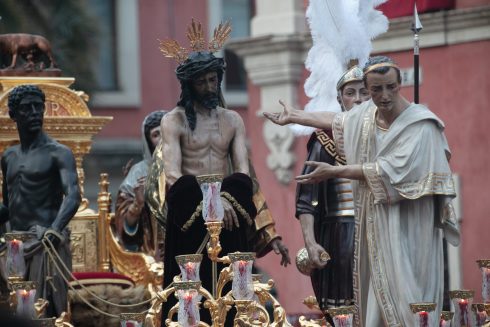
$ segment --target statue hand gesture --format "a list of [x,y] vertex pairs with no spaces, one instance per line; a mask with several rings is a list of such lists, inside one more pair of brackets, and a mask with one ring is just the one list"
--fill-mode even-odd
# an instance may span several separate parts
[[280,238],[277,238],[272,241],[271,245],[275,253],[281,255],[281,262],[280,264],[285,267],[289,264],[291,263],[289,252],[288,248],[284,244]]
[[309,161],[305,161],[305,165],[314,167],[313,171],[307,174],[295,177],[296,181],[300,184],[312,184],[321,182],[328,179],[336,177],[335,174],[336,167],[324,162]]
[[291,117],[294,110],[288,106],[281,100],[279,100],[279,102],[282,106],[284,111],[280,112],[272,112],[274,113],[264,112],[263,114],[265,117],[274,123],[282,126],[288,124],[292,122]]

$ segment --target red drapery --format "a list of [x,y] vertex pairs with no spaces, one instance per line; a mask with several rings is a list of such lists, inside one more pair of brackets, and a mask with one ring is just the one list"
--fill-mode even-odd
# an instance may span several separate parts
[[[378,7],[388,18],[392,18],[405,16],[409,16],[413,15],[413,11],[415,0],[389,0],[388,2]],[[430,12],[442,10],[453,9],[455,6],[455,0],[416,0],[417,7],[418,13]]]

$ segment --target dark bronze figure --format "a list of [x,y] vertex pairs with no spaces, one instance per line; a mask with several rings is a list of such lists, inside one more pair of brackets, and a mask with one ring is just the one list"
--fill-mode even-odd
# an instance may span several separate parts
[[47,257],[41,241],[45,235],[51,240],[63,261],[71,268],[71,254],[69,244],[69,232],[67,225],[78,209],[81,199],[74,156],[69,148],[55,141],[43,131],[43,117],[45,109],[45,95],[36,85],[21,85],[13,89],[9,95],[8,104],[10,118],[16,122],[20,140],[20,144],[12,146],[4,152],[1,162],[3,177],[3,202],[0,206],[0,223],[10,222],[11,231],[28,233],[32,238],[25,242],[25,253],[27,270],[25,279],[37,281],[39,286],[36,296],[46,299],[51,303],[46,314],[59,316],[66,308],[67,286]]

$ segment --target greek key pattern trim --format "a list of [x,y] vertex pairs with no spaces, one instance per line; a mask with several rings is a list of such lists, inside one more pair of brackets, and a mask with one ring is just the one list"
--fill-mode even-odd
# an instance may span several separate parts
[[455,195],[455,190],[454,183],[452,178],[452,174],[448,173],[429,173],[426,177],[419,181],[410,183],[405,183],[398,185],[394,185],[394,188],[399,192],[402,197],[409,199],[416,199],[428,195]]
[[339,155],[336,150],[336,146],[334,141],[330,138],[326,132],[319,130],[320,131],[315,131],[315,132],[317,139],[327,153],[340,165],[344,165],[347,163],[346,162],[345,158]]
[[362,166],[363,173],[365,177],[370,189],[374,196],[375,204],[383,201],[389,202],[390,200],[387,190],[379,174],[378,163],[363,163]]

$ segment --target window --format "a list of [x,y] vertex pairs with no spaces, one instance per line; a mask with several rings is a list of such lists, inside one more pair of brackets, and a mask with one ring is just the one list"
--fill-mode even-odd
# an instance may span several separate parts
[[96,91],[114,91],[118,89],[116,63],[117,57],[115,51],[116,47],[115,0],[89,0],[89,7],[94,16],[98,17],[98,45],[96,50],[96,56],[97,60],[93,60],[93,70],[95,74],[96,86]]
[[[212,35],[212,30],[222,21],[230,20],[232,24],[232,29],[231,38],[244,38],[250,36],[250,23],[253,13],[253,0],[209,0],[209,35]],[[242,59],[232,52],[225,49],[220,55],[224,57],[227,64],[227,68],[225,74],[223,86],[223,91],[227,104],[231,106],[241,106],[246,105],[248,101],[247,88],[247,78]]]
[[99,49],[99,58],[94,63],[98,72],[96,79],[100,89],[92,95],[92,106],[138,107],[141,101],[140,81],[139,42],[138,13],[138,0],[90,0],[95,12],[99,15],[101,23],[101,45]]

